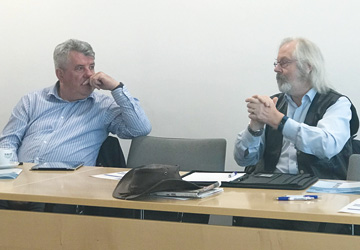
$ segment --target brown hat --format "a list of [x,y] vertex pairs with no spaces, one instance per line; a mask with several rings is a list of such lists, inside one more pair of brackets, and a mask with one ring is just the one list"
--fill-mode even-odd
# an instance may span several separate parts
[[202,188],[197,185],[183,180],[182,179],[179,173],[179,166],[156,164],[149,164],[151,165],[146,165],[136,168],[131,169],[119,182],[113,192],[113,197],[121,199],[134,199],[145,195],[154,192],[163,191],[192,190]]

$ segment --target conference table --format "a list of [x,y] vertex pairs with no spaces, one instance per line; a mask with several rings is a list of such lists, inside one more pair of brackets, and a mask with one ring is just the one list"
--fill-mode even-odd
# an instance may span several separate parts
[[[263,249],[358,249],[360,245],[360,236],[269,229],[240,227],[236,226],[172,222],[168,221],[112,217],[11,210],[0,210],[1,227],[0,232],[0,249],[174,249],[248,249],[252,250]],[[92,177],[94,175],[126,171],[126,169],[99,167],[83,167],[75,171],[30,171],[32,164],[18,166],[24,170],[15,180],[0,180],[0,199],[8,200],[105,207],[190,213],[223,216],[234,216],[348,224],[360,225],[360,215],[338,212],[341,208],[360,197],[359,195],[334,194],[321,194],[321,199],[305,201],[277,201],[275,197],[292,194],[305,194],[306,190],[296,191],[262,189],[224,188],[224,192],[206,198],[185,200],[149,197],[138,200],[123,200],[112,198],[112,192],[119,181]]]

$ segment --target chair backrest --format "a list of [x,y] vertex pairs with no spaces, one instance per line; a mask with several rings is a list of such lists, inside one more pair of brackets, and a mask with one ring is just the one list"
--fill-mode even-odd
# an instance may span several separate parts
[[352,154],[349,159],[349,162],[347,174],[347,180],[358,181],[360,181],[360,154]]
[[356,154],[360,154],[360,140],[354,139],[352,139],[352,146],[353,152],[351,153]]
[[124,155],[119,142],[118,138],[112,136],[108,136],[104,142],[103,142],[98,155],[96,162],[96,166],[113,167],[126,168],[126,164]]
[[186,171],[197,170],[220,171],[224,171],[225,166],[226,144],[226,140],[221,138],[200,139],[168,138],[148,136],[143,136],[133,139],[130,147],[127,162],[127,167],[132,168],[148,164],[163,164],[176,165],[180,166],[180,170]]

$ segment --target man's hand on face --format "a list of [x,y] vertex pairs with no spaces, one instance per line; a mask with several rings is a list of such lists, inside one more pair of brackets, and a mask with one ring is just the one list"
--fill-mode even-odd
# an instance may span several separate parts
[[93,75],[86,81],[82,84],[84,85],[88,84],[94,88],[98,89],[99,91],[100,89],[107,90],[112,90],[118,86],[120,84],[116,80],[106,74],[102,72],[98,72]]

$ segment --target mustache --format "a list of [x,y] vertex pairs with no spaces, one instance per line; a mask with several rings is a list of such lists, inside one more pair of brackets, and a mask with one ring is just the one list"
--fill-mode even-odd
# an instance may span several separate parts
[[276,79],[278,83],[283,83],[288,81],[287,77],[279,73],[276,74]]

